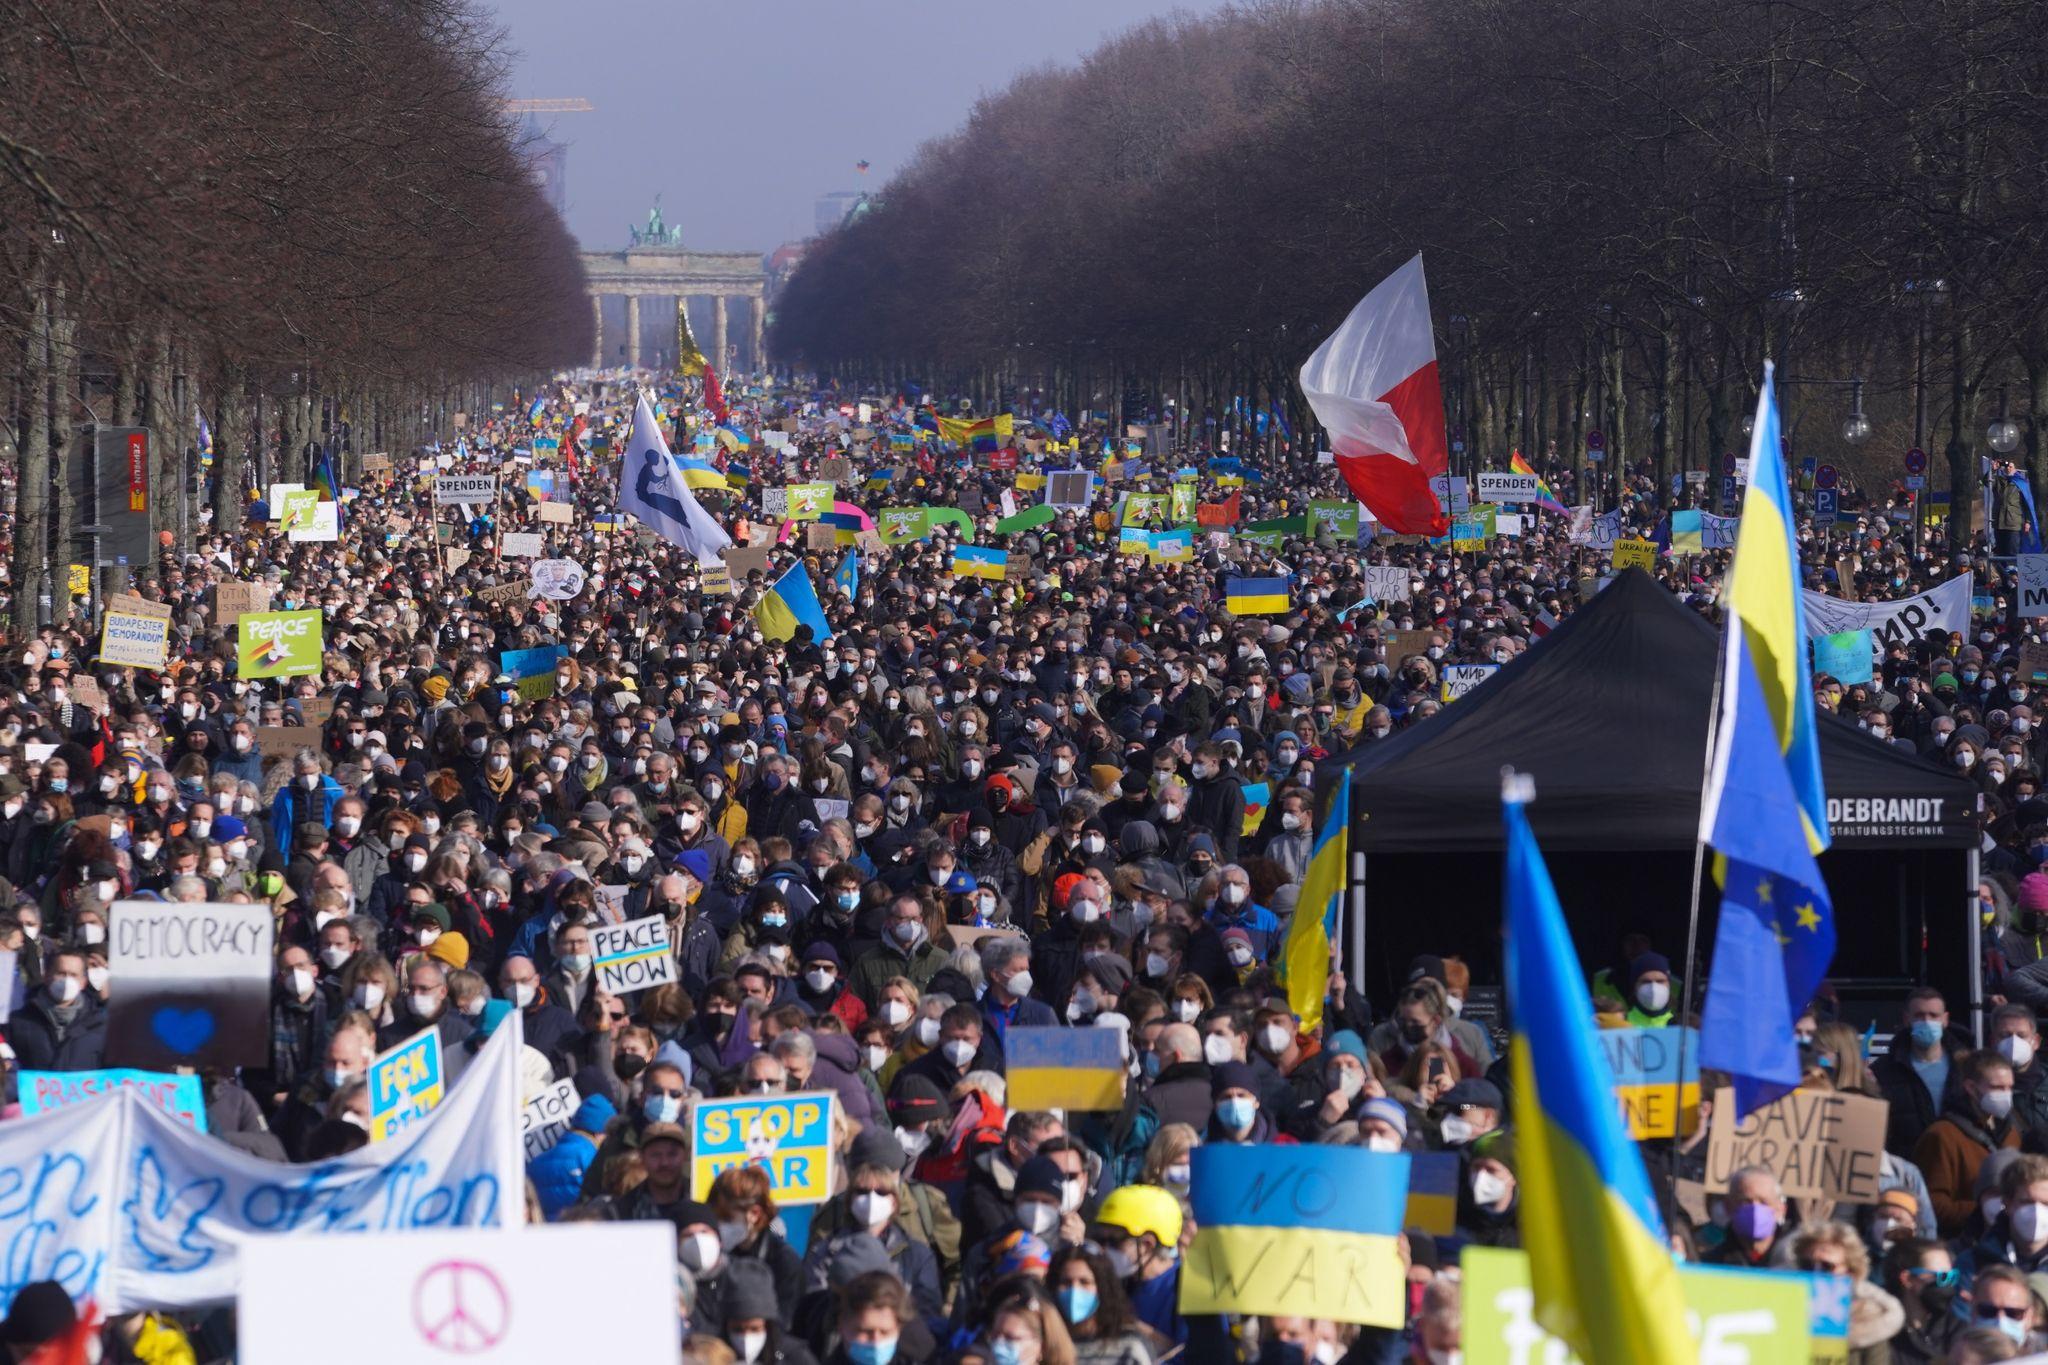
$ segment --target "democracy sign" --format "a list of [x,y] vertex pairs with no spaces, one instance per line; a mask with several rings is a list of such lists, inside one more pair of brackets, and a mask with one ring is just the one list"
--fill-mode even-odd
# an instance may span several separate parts
[[316,610],[244,612],[238,620],[239,677],[246,679],[311,675],[322,671],[323,612]]
[[169,620],[159,617],[108,610],[104,616],[99,651],[99,662],[131,667],[161,668],[167,660]]
[[1631,1137],[1638,1140],[1694,1132],[1698,1124],[1699,1084],[1699,1038],[1696,1030],[1665,1028],[1600,1029],[1593,1035],[1613,1074],[1613,1088]]
[[1710,1192],[1724,1191],[1733,1172],[1753,1165],[1773,1172],[1787,1196],[1826,1197],[1857,1204],[1875,1203],[1879,1193],[1889,1102],[1850,1093],[1795,1090],[1737,1121],[1732,1089],[1716,1090],[1710,1122],[1705,1185]]
[[489,474],[443,474],[436,475],[434,489],[436,505],[475,504],[493,502],[496,496],[496,476]]
[[1206,1144],[1191,1152],[1194,1237],[1183,1258],[1178,1307],[1181,1314],[1232,1313],[1298,1316],[1398,1328],[1405,1320],[1405,1269],[1397,1246],[1406,1207],[1409,1157],[1357,1147],[1261,1144]]
[[1909,598],[1887,602],[1850,602],[1810,590],[1802,590],[1805,630],[1809,637],[1870,629],[1879,647],[1919,640],[1932,631],[1965,632],[1969,630],[1973,575],[1967,572]]
[[521,1133],[525,1159],[530,1161],[556,1145],[569,1130],[571,1118],[581,1103],[581,1097],[573,1081],[565,1079],[555,1082],[524,1105],[521,1112]]
[[[1813,1345],[1809,1338],[1811,1276],[1785,1272],[1682,1265],[1678,1273],[1687,1308],[1687,1321],[1700,1342],[1701,1361],[1743,1361],[1751,1365],[1807,1365]],[[1468,1244],[1461,1253],[1463,1330],[1460,1338],[1466,1365],[1571,1365],[1579,1359],[1537,1322],[1527,1252]]]
[[441,1103],[445,1090],[441,1042],[437,1030],[430,1025],[373,1059],[367,1075],[371,1107],[371,1142],[382,1141],[420,1121]]
[[32,1117],[132,1089],[156,1109],[196,1132],[206,1133],[207,1124],[200,1078],[196,1073],[172,1074],[124,1068],[66,1072],[25,1070],[19,1074],[19,1097],[23,1115]]
[[260,1066],[269,1064],[269,1001],[273,962],[274,919],[268,904],[140,901],[117,901],[111,908],[108,965],[119,987],[110,998],[105,1054],[112,1064],[158,1070],[187,1066]]
[[615,925],[591,926],[593,958],[599,988],[615,994],[637,991],[675,982],[678,978],[677,961],[664,918],[659,913]]
[[[490,1232],[397,1232],[354,1238],[343,1253],[321,1238],[291,1238],[249,1260],[237,1302],[238,1358],[249,1365],[355,1365],[372,1358],[380,1365],[441,1365],[466,1359],[512,1362],[599,1360],[645,1362],[677,1359],[675,1233],[657,1221],[565,1224]],[[337,1254],[347,1257],[346,1330],[309,1331],[303,1302],[309,1286],[331,1282]]]
[[15,1193],[0,1204],[1,1300],[37,1279],[56,1279],[76,1301],[90,1297],[108,1315],[144,1308],[185,1310],[231,1302],[246,1270],[287,1234],[297,1234],[332,1257],[337,1244],[314,1234],[516,1225],[523,1217],[524,1176],[516,1124],[522,1032],[516,1014],[499,1026],[438,1112],[397,1139],[300,1167],[261,1159],[194,1132],[132,1088],[117,1089],[104,1103],[72,1106],[0,1125],[0,1187]]
[[837,1097],[830,1092],[801,1092],[795,1094],[702,1099],[693,1105],[690,1116],[692,1165],[691,1199],[704,1200],[720,1172],[737,1166],[756,1165],[768,1172],[776,1205],[805,1205],[825,1202],[833,1194],[833,1116]]

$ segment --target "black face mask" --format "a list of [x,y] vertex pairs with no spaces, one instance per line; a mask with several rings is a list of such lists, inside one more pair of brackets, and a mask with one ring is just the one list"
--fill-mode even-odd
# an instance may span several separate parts
[[620,1054],[615,1057],[614,1070],[620,1080],[629,1081],[642,1072],[647,1064],[647,1060],[635,1054]]
[[707,1012],[703,1017],[704,1031],[713,1038],[722,1041],[730,1032],[734,1023],[735,1016],[721,1012]]
[[1425,1041],[1428,1036],[1428,1028],[1425,1022],[1412,1020],[1402,1020],[1399,1025],[1399,1031],[1404,1041],[1412,1045]]

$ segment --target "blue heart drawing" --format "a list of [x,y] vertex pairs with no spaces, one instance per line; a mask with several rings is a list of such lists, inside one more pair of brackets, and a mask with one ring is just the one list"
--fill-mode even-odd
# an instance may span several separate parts
[[173,1051],[182,1054],[195,1053],[214,1036],[216,1021],[211,1011],[202,1007],[182,1008],[164,1005],[153,1012],[150,1026],[156,1038]]

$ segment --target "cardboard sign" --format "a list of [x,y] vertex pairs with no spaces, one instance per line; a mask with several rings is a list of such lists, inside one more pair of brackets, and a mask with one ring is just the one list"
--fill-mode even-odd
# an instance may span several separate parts
[[991,937],[1024,937],[1023,931],[1013,926],[982,926],[946,925],[943,931],[949,947],[955,950],[978,945],[983,939]]
[[322,696],[300,699],[299,704],[300,713],[306,725],[315,727],[324,726],[331,717],[334,709],[335,701],[333,697]]
[[73,702],[100,715],[107,714],[109,703],[97,679],[81,675],[73,675],[70,680],[70,697]]
[[507,583],[480,590],[476,594],[477,600],[494,605],[509,602],[523,602],[532,595],[532,579],[527,577],[521,577]]
[[691,1199],[706,1199],[718,1174],[729,1167],[759,1165],[769,1173],[774,1200],[779,1205],[807,1205],[825,1202],[832,1194],[834,1161],[833,1122],[836,1096],[830,1092],[803,1092],[787,1095],[750,1096],[697,1100],[690,1113],[692,1166]]
[[830,551],[837,547],[838,529],[832,526],[821,522],[809,525],[806,529],[805,545],[807,549]]
[[372,1354],[379,1365],[449,1365],[450,1361],[523,1362],[594,1360],[651,1361],[677,1357],[675,1231],[657,1221],[567,1224],[448,1231],[410,1226],[403,1232],[361,1232],[344,1245],[364,1261],[351,1266],[345,1330],[311,1331],[293,1298],[332,1274],[337,1244],[331,1236],[309,1235],[264,1237],[242,1261],[237,1310],[239,1359],[250,1365],[356,1365]]
[[302,748],[311,748],[317,752],[321,743],[321,732],[318,725],[309,724],[300,726],[258,727],[255,732],[256,747],[265,767],[274,762],[288,758]]
[[273,596],[273,585],[266,581],[256,582],[225,582],[215,585],[213,592],[213,610],[216,623],[224,627],[236,625],[244,613],[268,610]]
[[362,460],[362,469],[365,474],[387,472],[393,468],[392,461],[386,452],[370,452],[363,455]]
[[1441,670],[1439,702],[1449,703],[1458,699],[1475,689],[1500,669],[1501,665],[1489,664],[1459,664],[1447,665]]
[[537,513],[539,521],[544,524],[552,524],[571,525],[574,520],[574,509],[570,504],[553,502],[538,504]]
[[1034,1027],[1012,1026],[1004,1031],[1005,1072],[1009,1087],[1009,1105],[1014,1109],[1116,1110],[1122,1106],[1126,1076],[1123,1035],[1116,1029],[1049,1026]]
[[106,609],[134,615],[148,616],[170,621],[174,612],[169,604],[144,598],[135,593],[121,592],[108,595]]
[[268,904],[118,901],[111,907],[107,962],[120,987],[111,994],[104,1055],[112,1065],[166,1071],[182,1067],[268,1066],[270,1047],[268,1014],[273,963],[274,919]]
[[[1684,1265],[1678,1271],[1690,1325],[1696,1325],[1702,1360],[1740,1360],[1752,1365],[1805,1365],[1821,1358],[1809,1333],[1811,1282],[1822,1277],[1783,1272]],[[1527,1252],[1468,1244],[1461,1254],[1462,1353],[1467,1365],[1572,1365],[1580,1359],[1536,1322]]]
[[524,1105],[521,1116],[522,1141],[526,1160],[530,1161],[555,1146],[570,1129],[570,1121],[583,1100],[573,1082],[565,1079],[556,1082]]
[[167,660],[169,623],[166,618],[109,610],[104,616],[98,653],[101,663],[153,669],[162,668]]
[[1417,655],[1427,658],[1432,639],[1432,632],[1428,630],[1396,631],[1386,634],[1386,661],[1390,667],[1397,667],[1402,660]]
[[490,503],[495,500],[497,492],[497,476],[489,474],[443,474],[436,475],[434,483],[434,500],[437,506]]
[[523,532],[508,532],[501,538],[501,552],[504,557],[515,558],[537,558],[545,554],[545,536],[539,533]]
[[617,995],[676,982],[679,978],[678,965],[663,916],[657,914],[618,924],[592,928],[593,958],[599,988]]
[[1411,572],[1407,567],[1399,565],[1362,565],[1360,570],[1365,598],[1376,603],[1391,605],[1408,602],[1411,596]]
[[1711,1192],[1726,1191],[1730,1174],[1746,1166],[1764,1167],[1776,1175],[1787,1196],[1832,1198],[1847,1203],[1874,1203],[1878,1197],[1888,1106],[1886,1101],[1853,1094],[1796,1090],[1736,1123],[1732,1089],[1717,1090],[1710,1124],[1705,1187]]
[[706,595],[730,595],[735,589],[731,573],[724,563],[701,565],[699,572],[701,592]]
[[322,666],[323,613],[317,609],[293,611],[244,612],[238,623],[239,676],[245,679],[303,676],[320,673]]
[[2030,682],[2048,681],[2048,644],[2028,643],[2021,646],[2018,663],[2018,673]]
[[371,1141],[383,1141],[424,1118],[439,1104],[445,1092],[440,1041],[437,1030],[430,1026],[374,1058],[367,1075],[371,1104]]
[[850,486],[853,481],[853,470],[850,460],[843,457],[831,457],[823,461],[818,469],[820,478],[840,487]]
[[1595,1042],[1606,1057],[1614,1078],[1614,1091],[1631,1137],[1638,1140],[1692,1133],[1697,1129],[1699,1101],[1699,1038],[1696,1030],[1671,1027],[1596,1030]]
[[193,1074],[176,1075],[125,1068],[65,1072],[25,1071],[19,1075],[19,1094],[23,1117],[31,1116],[103,1098],[127,1089],[137,1092],[155,1108],[196,1133],[206,1133],[207,1125],[200,1076]]
[[772,548],[766,545],[756,546],[730,546],[722,552],[721,557],[736,583],[744,583],[750,573],[767,573]]

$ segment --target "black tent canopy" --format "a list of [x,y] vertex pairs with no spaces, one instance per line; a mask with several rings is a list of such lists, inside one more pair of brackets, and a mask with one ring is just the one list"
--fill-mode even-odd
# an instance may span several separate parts
[[[1427,723],[1324,762],[1326,776],[1353,765],[1353,847],[1370,852],[1495,851],[1503,847],[1498,788],[1503,765],[1534,776],[1537,794],[1529,816],[1544,849],[1622,852],[1691,849],[1697,836],[1708,719],[1718,646],[1715,629],[1640,570],[1628,570],[1546,637]],[[1820,716],[1819,738],[1833,840],[1840,848],[1965,848],[1974,841],[1975,785],[1834,716]]]

